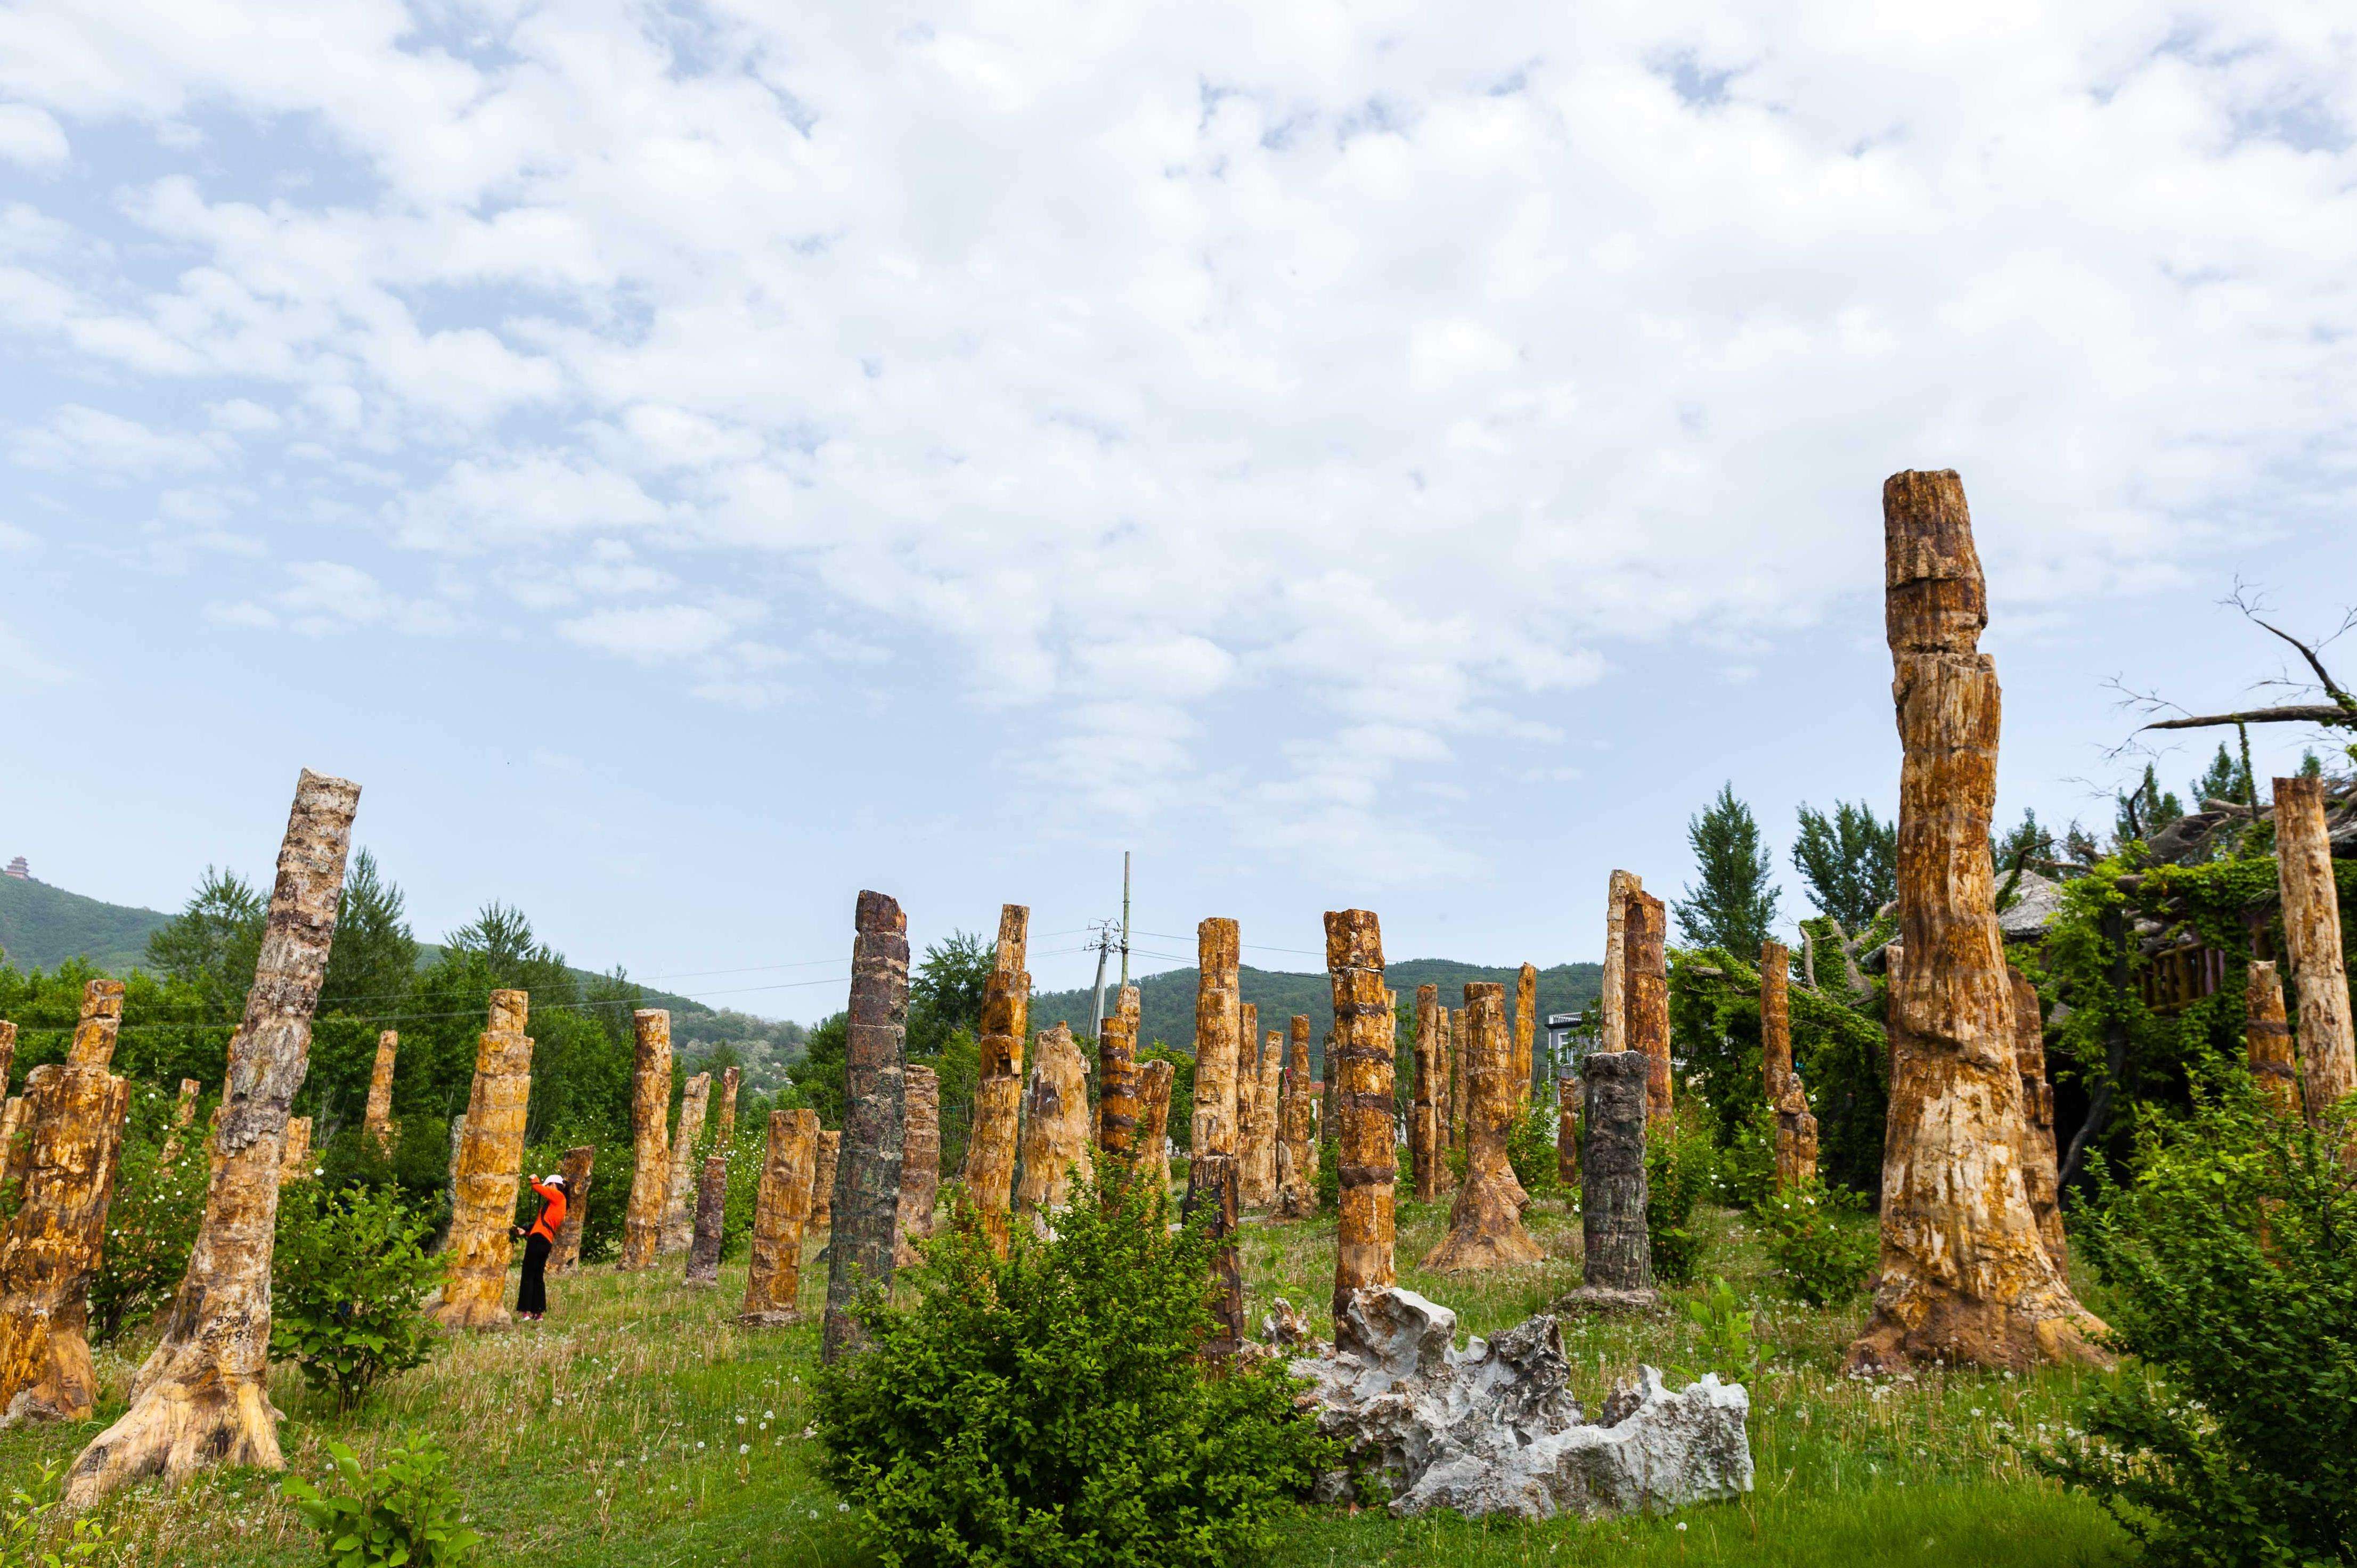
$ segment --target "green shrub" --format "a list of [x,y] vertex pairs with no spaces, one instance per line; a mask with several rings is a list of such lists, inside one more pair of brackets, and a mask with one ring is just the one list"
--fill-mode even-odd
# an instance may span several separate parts
[[32,1484],[11,1483],[5,1500],[0,1500],[0,1568],[64,1568],[93,1562],[106,1545],[107,1532],[102,1526],[84,1514],[72,1519],[61,1541],[52,1539],[54,1512],[59,1506],[59,1473],[56,1465],[45,1465]]
[[393,1189],[351,1189],[331,1195],[313,1181],[290,1185],[281,1195],[273,1262],[270,1354],[275,1359],[295,1359],[312,1387],[333,1391],[339,1410],[350,1409],[382,1378],[419,1364],[430,1355],[434,1337],[422,1302],[441,1281],[444,1262],[422,1249],[431,1225],[404,1208]]
[[339,1488],[326,1491],[297,1477],[285,1479],[282,1489],[321,1538],[326,1568],[460,1568],[477,1559],[482,1537],[465,1524],[447,1472],[447,1457],[431,1438],[415,1437],[389,1450],[380,1469],[366,1471],[349,1446],[331,1439],[326,1444]]
[[[1331,1215],[1338,1211],[1340,1181],[1339,1140],[1329,1137],[1319,1142],[1316,1187],[1321,1213]],[[1455,1167],[1459,1184],[1463,1181],[1461,1166]]]
[[2150,1562],[2177,1568],[2341,1563],[2357,1561],[2357,1183],[2335,1154],[2353,1130],[2348,1110],[2321,1134],[2270,1113],[2244,1085],[2169,1129],[2140,1131],[2136,1176],[2125,1189],[2099,1183],[2100,1206],[2073,1233],[2081,1252],[2110,1288],[2110,1343],[2141,1363],[2088,1394],[2077,1418],[2085,1434],[2040,1453],[2041,1468],[2100,1500],[2145,1546]]
[[1782,1289],[1795,1300],[1818,1307],[1844,1305],[1868,1287],[1878,1262],[1879,1237],[1862,1198],[1846,1189],[1812,1184],[1770,1196],[1752,1209],[1753,1219],[1765,1233],[1767,1251]]
[[167,1304],[180,1284],[201,1219],[210,1176],[205,1122],[201,1110],[181,1138],[182,1146],[168,1165],[161,1158],[178,1099],[144,1085],[133,1092],[108,1215],[105,1245],[89,1292],[91,1339],[104,1343]]
[[1560,1188],[1554,1111],[1544,1104],[1534,1102],[1524,1115],[1510,1125],[1508,1138],[1508,1160],[1524,1191],[1533,1197],[1555,1194]]
[[1717,1372],[1724,1381],[1734,1382],[1749,1376],[1759,1359],[1753,1331],[1753,1314],[1726,1280],[1714,1278],[1711,1288],[1685,1305],[1689,1322],[1696,1329],[1702,1366],[1687,1375],[1696,1379],[1704,1372]]
[[1713,1182],[1714,1155],[1709,1133],[1691,1114],[1679,1114],[1666,1126],[1649,1130],[1646,1155],[1648,1187],[1647,1218],[1652,1273],[1660,1284],[1684,1285],[1695,1280],[1707,1243],[1693,1224],[1694,1210]]
[[1207,1305],[1208,1242],[1200,1227],[1168,1228],[1166,1201],[1113,1171],[1103,1198],[1082,1185],[1048,1242],[1022,1230],[1007,1259],[997,1259],[970,1223],[954,1226],[929,1248],[914,1304],[894,1306],[872,1293],[857,1311],[871,1344],[821,1372],[813,1399],[823,1475],[847,1495],[879,1556],[891,1565],[987,1564],[996,1568],[1232,1563],[1253,1559],[1276,1508],[1340,1463],[1338,1449],[1295,1404],[1292,1380],[1273,1362],[1211,1377],[1195,1355],[1211,1322]]
[[1737,1127],[1730,1141],[1717,1150],[1712,1192],[1715,1202],[1738,1209],[1755,1208],[1777,1194],[1775,1155],[1777,1133],[1775,1112],[1762,1103],[1755,1106],[1749,1118]]

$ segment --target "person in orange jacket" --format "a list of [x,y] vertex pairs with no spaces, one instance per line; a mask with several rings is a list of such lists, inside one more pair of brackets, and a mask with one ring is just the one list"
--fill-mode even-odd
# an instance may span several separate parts
[[539,1215],[528,1231],[517,1231],[525,1240],[522,1278],[517,1299],[516,1316],[530,1321],[541,1321],[546,1310],[544,1267],[565,1219],[569,1201],[565,1179],[561,1174],[553,1174],[531,1182],[534,1192],[544,1202]]

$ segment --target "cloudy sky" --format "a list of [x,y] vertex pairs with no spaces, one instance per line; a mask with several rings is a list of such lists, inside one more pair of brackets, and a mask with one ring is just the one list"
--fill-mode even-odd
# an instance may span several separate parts
[[[1137,855],[1140,950],[1189,956],[1200,917],[1239,916],[1253,962],[1308,968],[1323,908],[1377,908],[1392,955],[1550,962],[1598,956],[1604,876],[1617,864],[1673,892],[1690,874],[1684,821],[1727,779],[1787,843],[1798,801],[1894,800],[1898,761],[1880,636],[1878,485],[1902,467],[1962,471],[1989,569],[2007,716],[2004,813],[2098,817],[2129,730],[2108,679],[2228,703],[2278,660],[2217,600],[2243,577],[2298,626],[2329,628],[2357,593],[2349,434],[2357,389],[2357,34],[2341,5],[658,5],[16,1],[0,25],[0,849],[77,892],[172,908],[209,862],[266,875],[298,766],[362,781],[361,829],[435,936],[493,896],[520,904],[568,954],[779,1016],[837,1007],[857,888],[899,896],[920,942],[1029,903],[1043,986],[1086,979],[1080,929],[1117,910],[1121,851]],[[2179,788],[2202,759],[2186,746],[2160,765]]]

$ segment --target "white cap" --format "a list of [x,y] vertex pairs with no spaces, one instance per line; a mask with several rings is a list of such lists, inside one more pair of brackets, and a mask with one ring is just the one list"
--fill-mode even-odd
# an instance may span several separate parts
[[562,1173],[549,1175],[544,1179],[545,1184],[563,1187],[566,1186],[565,1179]]

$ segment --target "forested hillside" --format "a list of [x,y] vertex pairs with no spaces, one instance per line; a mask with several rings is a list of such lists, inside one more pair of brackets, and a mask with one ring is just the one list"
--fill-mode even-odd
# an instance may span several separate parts
[[124,972],[143,963],[149,935],[170,922],[172,917],[156,910],[110,904],[36,881],[0,876],[0,960],[21,969],[51,969],[78,957],[109,972]]

